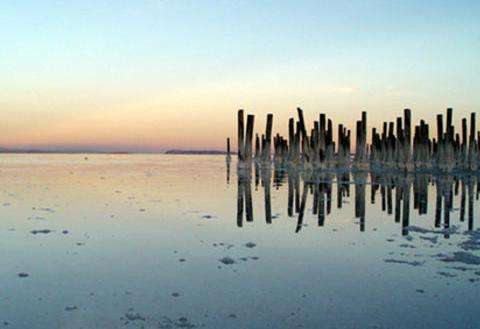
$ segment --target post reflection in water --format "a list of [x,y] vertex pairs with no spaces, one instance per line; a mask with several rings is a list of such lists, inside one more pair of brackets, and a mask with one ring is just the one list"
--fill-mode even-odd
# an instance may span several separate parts
[[[370,189],[370,205],[376,205],[378,192],[380,194],[381,210],[393,216],[394,223],[401,224],[401,235],[408,235],[410,225],[410,211],[416,211],[418,215],[429,215],[429,192],[431,187],[435,193],[434,212],[431,223],[437,228],[443,228],[444,237],[448,239],[452,220],[451,215],[458,208],[458,222],[468,221],[467,227],[470,231],[474,229],[474,201],[478,200],[480,181],[477,176],[461,175],[406,174],[359,171],[344,172],[302,170],[290,167],[283,167],[268,163],[253,163],[255,191],[259,191],[259,185],[263,188],[265,219],[266,224],[272,224],[272,213],[271,192],[272,188],[279,189],[286,184],[287,194],[287,217],[296,218],[296,234],[302,230],[307,209],[307,205],[311,204],[311,213],[317,217],[317,224],[320,228],[326,224],[326,220],[332,209],[332,190],[336,189],[336,208],[340,210],[349,197],[352,186],[354,191],[354,216],[358,221],[360,232],[364,232],[367,226],[366,201],[367,184]],[[244,213],[246,222],[253,222],[252,189],[252,165],[237,166],[237,227],[243,227]],[[229,162],[227,168],[227,183],[230,178]],[[454,205],[454,196],[459,198],[458,205]]]

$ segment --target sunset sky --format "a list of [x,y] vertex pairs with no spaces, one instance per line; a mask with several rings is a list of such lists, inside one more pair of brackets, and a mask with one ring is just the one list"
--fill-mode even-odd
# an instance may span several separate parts
[[196,149],[222,149],[227,136],[235,136],[236,111],[240,108],[257,115],[256,128],[263,130],[266,113],[274,113],[274,132],[286,133],[288,116],[294,115],[296,106],[303,108],[309,121],[322,112],[351,128],[362,110],[367,110],[369,127],[380,124],[381,120],[393,120],[406,106],[412,109],[415,123],[421,116],[433,123],[434,114],[453,106],[456,123],[467,113],[480,110],[480,1],[215,1],[105,0],[75,1],[1,0],[0,5],[0,147],[66,148],[94,148],[107,150],[158,151],[171,148]]

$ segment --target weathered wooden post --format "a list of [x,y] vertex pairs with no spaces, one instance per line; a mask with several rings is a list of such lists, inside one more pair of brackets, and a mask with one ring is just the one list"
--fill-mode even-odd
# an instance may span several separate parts
[[404,109],[404,160],[407,171],[412,169],[411,164],[411,110],[409,109]]
[[472,111],[470,118],[470,129],[469,152],[468,156],[469,168],[471,170],[476,170],[477,166],[477,142],[475,141],[476,129],[476,114]]
[[356,122],[356,139],[355,160],[357,166],[362,160],[362,138],[363,128],[362,121],[358,120]]
[[245,159],[249,161],[253,160],[252,159],[252,142],[253,138],[254,120],[254,115],[248,115],[247,118],[246,136],[245,149]]
[[308,158],[309,152],[309,142],[307,134],[303,115],[303,111],[301,108],[297,108],[297,112],[299,117],[300,130],[302,139],[301,145],[302,143],[302,150],[303,150],[302,154],[304,159],[308,161],[310,159]]
[[270,161],[271,146],[272,136],[273,116],[274,115],[269,113],[268,115],[267,113],[266,131],[265,136],[266,140],[265,147],[263,150],[263,160],[266,161]]
[[462,135],[461,154],[461,164],[462,168],[466,168],[467,160],[467,143],[468,145],[467,136],[467,120],[468,119],[464,118],[462,120]]
[[445,139],[443,127],[443,117],[440,113],[437,116],[437,154],[436,158],[437,162],[437,166],[441,169],[444,167],[445,163]]
[[226,141],[226,151],[227,155],[226,153],[227,160],[231,159],[231,155],[230,142],[230,138],[227,138]]
[[324,163],[326,159],[326,142],[327,144],[326,137],[326,115],[322,112],[319,117],[319,158],[320,162]]
[[396,121],[396,136],[394,146],[394,156],[393,156],[395,164],[395,167],[402,168],[404,162],[403,157],[404,152],[403,145],[403,135],[402,122],[402,118],[397,116]]
[[366,159],[366,149],[367,129],[367,113],[366,111],[362,111],[362,121],[361,119],[362,125],[362,131],[361,138],[362,136],[361,145],[361,160],[363,163]]
[[289,160],[293,160],[294,156],[295,148],[294,146],[295,142],[295,133],[294,120],[295,119],[291,118],[289,120],[289,135],[288,139],[289,147]]
[[238,160],[243,162],[244,158],[244,110],[240,109],[238,112],[238,148],[237,146]]

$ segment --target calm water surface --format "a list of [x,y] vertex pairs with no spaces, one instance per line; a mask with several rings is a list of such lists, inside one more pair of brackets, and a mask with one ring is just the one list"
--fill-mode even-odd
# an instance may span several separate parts
[[279,171],[272,167],[238,171],[234,161],[228,167],[224,156],[112,155],[0,155],[0,327],[11,328],[432,328],[478,328],[480,324],[480,246],[478,184],[476,177],[399,176],[363,173],[346,174]]

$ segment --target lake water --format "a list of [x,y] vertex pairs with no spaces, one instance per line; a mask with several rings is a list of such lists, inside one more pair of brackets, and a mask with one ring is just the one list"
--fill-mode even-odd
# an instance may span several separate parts
[[0,327],[11,328],[372,328],[480,328],[480,231],[477,177],[407,176],[361,173],[348,174],[283,171],[267,168],[238,169],[234,160],[228,167],[224,156],[143,155],[4,155],[0,155]]

